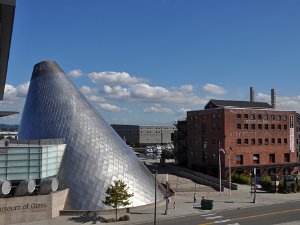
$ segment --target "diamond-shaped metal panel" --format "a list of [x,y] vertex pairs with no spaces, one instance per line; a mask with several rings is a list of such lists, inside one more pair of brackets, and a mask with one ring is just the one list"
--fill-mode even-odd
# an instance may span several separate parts
[[[27,97],[22,116],[18,137],[20,139],[39,139],[64,138],[67,145],[59,174],[59,179],[61,183],[70,189],[69,196],[70,208],[78,210],[94,210],[107,208],[102,202],[105,198],[105,193],[109,185],[116,179],[122,179],[129,187],[129,192],[134,193],[134,197],[131,198],[132,206],[136,206],[154,203],[154,193],[155,181],[151,173],[137,158],[133,152],[112,128],[104,120],[101,116],[91,105],[81,93],[71,82],[56,62],[50,61],[37,63],[34,67]],[[164,197],[158,190],[158,201]]]

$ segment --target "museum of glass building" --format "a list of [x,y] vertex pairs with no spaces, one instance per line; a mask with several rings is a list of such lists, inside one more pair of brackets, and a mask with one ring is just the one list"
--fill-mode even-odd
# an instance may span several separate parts
[[[13,140],[0,140],[0,196],[21,196],[33,193],[37,187],[37,194],[43,192],[43,188],[39,187],[44,185],[46,180],[53,188],[47,192],[47,194],[58,189],[58,181],[56,177],[59,170],[64,152],[66,146],[63,139],[54,139],[50,140],[25,140],[21,141]],[[27,187],[27,191],[22,192],[20,189],[23,189]],[[31,186],[31,191],[28,191],[28,186]]]
[[[60,183],[60,188],[69,188],[68,208],[75,210],[95,210],[109,208],[102,202],[105,198],[107,188],[116,180],[122,180],[129,186],[129,192],[135,194],[130,200],[132,206],[138,206],[153,203],[155,199],[154,190],[156,182],[152,174],[144,164],[138,159],[134,153],[97,111],[68,78],[62,69],[53,61],[44,61],[35,65],[33,71],[31,80],[23,112],[18,135],[18,140],[65,138],[66,148],[58,176]],[[163,199],[162,193],[158,190],[157,197],[158,201]]]

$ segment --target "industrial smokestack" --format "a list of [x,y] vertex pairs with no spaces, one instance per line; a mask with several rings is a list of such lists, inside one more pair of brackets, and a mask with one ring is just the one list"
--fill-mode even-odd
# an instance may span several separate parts
[[271,90],[271,106],[274,108],[276,108],[276,93],[274,88],[272,89]]
[[253,87],[250,87],[250,102],[254,102],[255,100],[255,91]]

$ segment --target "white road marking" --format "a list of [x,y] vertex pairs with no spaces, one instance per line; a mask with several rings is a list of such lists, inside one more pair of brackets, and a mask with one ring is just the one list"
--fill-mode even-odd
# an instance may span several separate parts
[[204,214],[200,215],[204,217],[205,216],[211,216],[216,214],[214,213],[210,213],[212,214]]
[[235,223],[233,224],[227,224],[230,225],[241,225],[239,223]]
[[225,219],[227,220],[223,220],[215,221],[214,223],[216,224],[223,223],[231,221],[230,219]]
[[208,217],[205,219],[210,220],[221,218],[223,218],[223,216],[216,216],[212,217]]

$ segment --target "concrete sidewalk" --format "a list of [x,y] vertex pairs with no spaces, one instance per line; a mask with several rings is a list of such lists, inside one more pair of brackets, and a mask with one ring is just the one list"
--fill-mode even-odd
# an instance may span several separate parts
[[[246,185],[239,185],[238,191],[232,191],[231,197],[227,189],[223,192],[221,197],[219,191],[201,191],[201,188],[196,191],[186,192],[177,192],[174,197],[171,198],[168,209],[168,214],[165,216],[165,203],[161,206],[157,207],[157,221],[173,218],[199,214],[206,214],[209,212],[251,207],[281,203],[291,201],[295,201],[300,199],[300,193],[290,194],[266,193],[259,190],[256,196],[256,203],[253,203],[253,196],[250,192],[250,187]],[[61,216],[52,220],[26,223],[28,225],[58,225],[91,224],[99,224],[105,220],[103,219],[114,218],[114,215],[108,215],[102,216],[90,214],[92,215],[78,216]],[[111,223],[120,225],[125,224],[137,224],[147,222],[153,222],[154,218],[154,206],[152,205],[143,209],[132,209],[130,213],[126,213],[130,216],[130,221],[125,222]],[[202,197],[214,200],[214,205],[213,210],[201,210],[200,203]],[[194,204],[193,199],[194,193],[196,193],[197,200]],[[173,208],[174,199],[176,203],[176,209]],[[124,214],[119,214],[118,217],[122,216]]]

